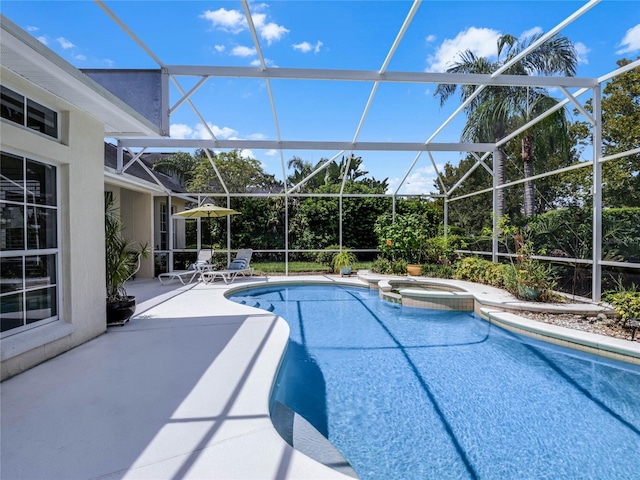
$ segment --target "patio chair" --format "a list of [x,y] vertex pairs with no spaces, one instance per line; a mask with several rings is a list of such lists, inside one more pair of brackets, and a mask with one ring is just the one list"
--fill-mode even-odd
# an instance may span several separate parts
[[249,275],[253,277],[254,269],[250,265],[253,249],[240,249],[237,253],[234,259],[228,265],[227,269],[219,270],[209,270],[201,273],[201,278],[204,283],[209,283],[214,281],[219,276],[226,284],[233,283],[233,282],[239,274],[243,276]]
[[158,279],[163,286],[170,283],[174,280],[179,280],[184,286],[190,283],[195,279],[200,277],[202,273],[210,264],[213,252],[210,250],[202,250],[198,253],[198,257],[196,262],[190,265],[188,269],[163,273],[158,275]]

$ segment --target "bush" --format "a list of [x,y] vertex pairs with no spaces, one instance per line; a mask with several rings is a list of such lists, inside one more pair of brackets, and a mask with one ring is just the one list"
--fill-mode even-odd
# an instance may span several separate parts
[[426,276],[437,278],[452,279],[454,274],[454,267],[450,265],[446,265],[440,264],[436,265],[432,264],[426,264],[422,266],[422,271],[421,275]]
[[634,284],[630,289],[625,289],[621,287],[616,291],[606,292],[602,298],[612,306],[620,317],[624,324],[629,320],[635,318],[640,320],[640,292]]
[[386,258],[379,256],[373,264],[371,268],[372,272],[377,273],[383,274],[400,275],[406,275],[407,271],[407,262],[403,260],[390,260]]
[[379,243],[378,247],[383,257],[392,260],[403,260],[408,263],[417,264],[423,263],[425,252],[425,241],[434,235],[438,228],[431,225],[427,217],[419,214],[391,215],[387,214],[379,217],[374,227]]
[[460,237],[454,235],[449,237],[438,236],[427,239],[424,244],[425,254],[425,263],[447,265],[452,263],[460,257],[456,252],[456,250],[467,248],[464,240]]
[[510,265],[504,264],[496,264],[492,262],[489,262],[483,275],[482,279],[483,279],[482,283],[496,287],[501,288],[505,287],[504,280],[505,272],[509,269]]
[[466,257],[456,263],[455,267],[454,278],[479,283],[484,283],[483,280],[485,272],[488,268],[492,268],[493,262],[476,257]]
[[316,262],[333,268],[334,260],[335,255],[336,257],[337,252],[333,252],[328,250],[340,250],[340,245],[329,245],[324,252],[320,252],[316,254]]

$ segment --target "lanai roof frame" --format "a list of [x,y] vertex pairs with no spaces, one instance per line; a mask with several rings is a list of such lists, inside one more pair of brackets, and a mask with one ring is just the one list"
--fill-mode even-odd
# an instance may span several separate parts
[[[593,152],[594,184],[601,182],[601,163],[606,160],[601,153],[600,97],[602,83],[614,76],[639,66],[640,60],[599,78],[578,78],[513,76],[503,75],[509,64],[488,76],[401,72],[387,72],[388,63],[422,0],[415,0],[381,68],[377,71],[327,70],[267,68],[247,0],[240,0],[259,57],[260,67],[202,67],[165,65],[99,0],[95,0],[160,66],[176,85],[183,97],[169,111],[174,112],[183,102],[188,102],[209,132],[212,140],[182,142],[169,139],[141,139],[126,138],[117,140],[119,148],[146,147],[150,146],[203,147],[226,149],[253,148],[274,148],[280,152],[283,181],[286,185],[286,172],[284,164],[284,150],[302,148],[310,150],[331,149],[348,151],[369,150],[405,150],[416,151],[417,155],[393,195],[394,199],[423,152],[427,151],[440,183],[445,193],[445,225],[447,201],[452,192],[467,178],[471,171],[467,172],[463,178],[447,192],[431,152],[436,151],[450,151],[469,152],[478,159],[472,170],[482,165],[495,178],[494,172],[484,161],[496,147],[510,140],[554,111],[571,103],[595,126],[593,136]],[[359,134],[378,86],[382,82],[445,83],[478,85],[473,97],[488,86],[508,85],[556,87],[567,97],[559,106],[549,110],[495,144],[464,144],[460,143],[438,144],[432,141],[468,103],[462,103],[458,108],[423,144],[409,143],[357,142]],[[373,82],[373,87],[355,132],[352,142],[293,142],[282,139],[273,93],[271,89],[271,79],[281,78],[336,80]],[[190,100],[190,96],[212,76],[243,78],[263,78],[266,84],[277,136],[276,141],[234,140],[218,140]],[[593,292],[594,300],[599,301],[601,287],[600,280],[602,228],[601,223],[601,188],[594,188],[594,224],[593,251],[594,279]],[[601,0],[590,0],[524,51],[513,62],[561,30],[597,5]],[[589,115],[575,98],[588,91],[593,91],[594,107],[593,116]],[[174,77],[182,75],[201,76],[200,80],[186,94]],[[493,225],[494,235],[493,258],[497,261],[497,216],[494,215]],[[495,212],[497,191],[507,185],[497,185],[494,179],[493,191]],[[581,164],[548,173],[548,175],[586,166]],[[229,201],[230,193],[216,168],[217,174]],[[637,153],[637,149],[616,155],[616,157]],[[567,88],[579,88],[572,94]],[[524,179],[510,184],[529,181]],[[469,196],[452,197],[453,200]],[[326,164],[313,173],[318,173]],[[485,153],[481,158],[477,152]],[[293,186],[291,193],[299,186]]]

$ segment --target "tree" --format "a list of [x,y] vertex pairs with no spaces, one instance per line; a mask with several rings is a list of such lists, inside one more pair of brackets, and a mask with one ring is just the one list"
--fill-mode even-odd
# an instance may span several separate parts
[[[607,156],[636,149],[640,144],[640,68],[635,68],[611,79],[602,90],[602,99],[601,103],[603,156]],[[640,207],[640,154],[636,153],[605,162],[603,166],[603,205],[611,208],[628,206],[629,207]],[[592,125],[584,120],[572,123],[571,128],[574,133],[574,150],[577,157],[585,147],[591,145]],[[585,172],[585,176],[583,189],[589,191],[591,186],[590,172]],[[592,100],[588,99],[584,108],[589,112],[593,112]],[[627,59],[622,59],[616,62],[620,68],[632,62]]]
[[[603,88],[602,111],[603,155],[607,156],[635,149],[640,146],[640,68],[636,68],[614,78]],[[607,207],[640,206],[640,154],[636,153],[603,164],[603,178],[607,185],[603,190],[603,201]],[[626,59],[622,59],[616,63],[620,68],[632,62]]]
[[[555,102],[547,93],[545,89],[537,87],[517,87],[513,86],[499,87],[488,86],[484,88],[480,94],[473,98],[466,108],[467,122],[461,136],[462,141],[481,142],[496,142],[505,137],[507,132],[523,125],[540,112],[545,110]],[[567,76],[575,75],[577,64],[577,55],[571,42],[565,37],[557,35],[540,46],[506,69],[503,73],[514,75],[542,75],[561,74]],[[498,39],[497,46],[498,61],[493,62],[486,58],[477,56],[469,50],[459,54],[459,61],[446,71],[450,73],[488,74],[496,71],[533,43],[539,39],[541,35],[536,35],[522,41],[511,35],[503,35]],[[556,135],[562,131],[550,127],[564,124],[564,120],[560,118],[541,126],[532,127],[521,138],[525,177],[532,175],[533,166],[535,138],[537,134]],[[494,172],[498,184],[503,184],[505,177],[505,147],[501,144],[494,154]],[[439,96],[442,104],[456,92],[458,84],[440,84],[433,95]],[[525,204],[527,216],[533,214],[533,186],[529,184]],[[476,90],[475,85],[460,85],[462,101],[467,101]],[[503,215],[505,206],[504,189],[499,189],[498,194],[498,217]],[[556,115],[565,115],[558,111]]]
[[212,160],[220,174],[220,178],[211,164],[204,150],[200,149],[195,152],[195,158],[199,160],[195,168],[191,179],[187,186],[188,190],[196,192],[224,192],[221,180],[230,193],[242,193],[254,191],[276,191],[282,188],[281,182],[277,181],[274,175],[265,173],[259,161],[255,159],[242,157],[237,149],[230,152],[210,153]]
[[153,169],[166,174],[172,177],[180,184],[184,186],[188,184],[192,177],[198,162],[192,155],[186,152],[177,152],[167,157],[161,157],[154,162],[152,167]]

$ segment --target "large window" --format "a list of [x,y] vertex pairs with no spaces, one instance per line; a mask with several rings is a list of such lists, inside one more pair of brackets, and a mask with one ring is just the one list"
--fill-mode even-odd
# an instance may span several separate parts
[[58,116],[56,112],[3,86],[1,88],[1,117],[13,122],[37,131],[54,138],[58,138]]
[[0,153],[0,330],[4,332],[42,321],[56,319],[58,315],[58,274],[57,270],[58,248],[58,203],[56,167],[26,158],[5,153]]
[[[160,203],[160,250],[166,250],[169,248],[168,241],[168,220],[169,222],[167,203]],[[178,243],[178,237],[176,233],[177,228],[177,224],[175,219],[173,219],[173,241],[174,249]],[[172,205],[171,210],[172,217],[176,212],[176,207]]]

